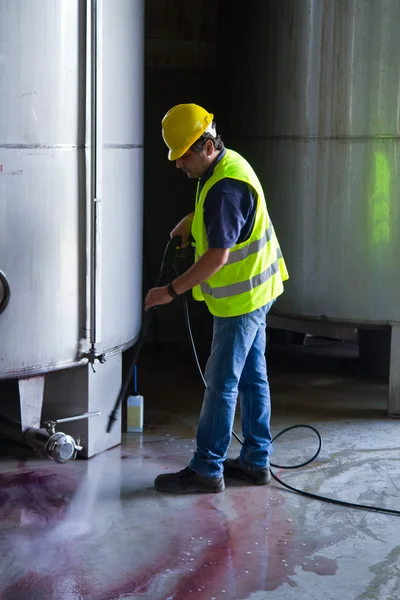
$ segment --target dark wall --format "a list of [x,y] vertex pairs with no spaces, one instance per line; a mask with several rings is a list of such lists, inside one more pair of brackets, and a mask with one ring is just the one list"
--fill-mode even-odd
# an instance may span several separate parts
[[[213,0],[198,0],[191,2],[176,0],[146,0],[146,59],[145,82],[145,142],[144,197],[145,233],[144,248],[144,292],[155,281],[170,232],[178,221],[193,210],[196,183],[190,180],[167,159],[167,148],[161,137],[161,120],[168,110],[176,104],[190,102],[197,103],[214,112],[218,97],[217,46],[217,2]],[[169,305],[157,310],[157,335],[160,342],[187,340],[179,301]],[[203,304],[191,303],[191,314],[196,337],[200,344],[209,339],[211,320]]]
[[[254,27],[253,9],[257,8],[257,0],[249,0],[252,10],[243,10],[243,5],[234,0],[198,0],[191,2],[184,0],[146,0],[145,122],[144,210],[145,220],[144,259],[144,291],[150,288],[157,276],[164,248],[169,238],[169,233],[180,219],[193,210],[196,183],[190,180],[167,159],[167,149],[161,137],[161,119],[174,104],[190,102],[198,103],[214,114],[218,130],[228,147],[243,151],[243,134],[246,130],[246,113],[237,109],[243,106],[246,111],[251,109],[254,84],[249,75],[246,62],[252,42],[252,31]],[[186,333],[179,303],[174,303],[158,309],[153,334],[160,343],[173,341],[186,342]],[[191,302],[191,313],[195,337],[198,344],[207,346],[211,338],[212,319],[203,303]],[[251,161],[252,157],[244,155]]]

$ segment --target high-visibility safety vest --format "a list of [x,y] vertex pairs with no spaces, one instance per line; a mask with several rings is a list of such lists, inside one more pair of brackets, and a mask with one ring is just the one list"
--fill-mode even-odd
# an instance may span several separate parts
[[195,254],[196,260],[208,250],[208,244],[203,215],[204,202],[211,187],[220,180],[224,178],[236,179],[250,184],[256,192],[256,212],[252,233],[247,241],[234,245],[230,250],[228,262],[208,280],[193,288],[193,296],[196,300],[205,301],[210,311],[214,316],[223,317],[237,316],[251,312],[274,300],[283,292],[283,281],[288,280],[288,273],[273,226],[269,217],[261,184],[249,163],[237,153],[227,149],[225,155],[216,165],[213,173],[199,193],[200,181],[197,188],[195,212],[191,230],[195,243]]

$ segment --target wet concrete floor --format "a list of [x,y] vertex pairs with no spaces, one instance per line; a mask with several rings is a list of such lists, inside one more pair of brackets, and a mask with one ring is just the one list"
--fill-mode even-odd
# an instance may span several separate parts
[[[400,596],[400,517],[351,509],[312,500],[285,490],[275,482],[263,488],[229,482],[225,492],[215,495],[169,496],[154,492],[153,481],[157,474],[186,467],[192,452],[203,390],[184,348],[176,364],[177,353],[155,356],[150,352],[142,358],[139,383],[147,405],[145,435],[125,434],[123,445],[88,461],[80,460],[61,466],[28,455],[16,446],[3,443],[0,467],[0,600],[112,600],[146,598],[153,600],[266,600],[397,600]],[[293,486],[339,499],[400,510],[399,420],[386,417],[386,384],[360,377],[353,347],[319,344],[271,356],[270,371],[273,408],[272,429],[274,434],[291,424],[308,423],[318,428],[324,441],[318,460],[298,471],[273,471]],[[317,444],[312,433],[300,429],[277,440],[272,460],[278,464],[299,463],[311,456]],[[233,440],[229,455],[237,455],[239,444]],[[240,433],[239,418],[235,429]]]

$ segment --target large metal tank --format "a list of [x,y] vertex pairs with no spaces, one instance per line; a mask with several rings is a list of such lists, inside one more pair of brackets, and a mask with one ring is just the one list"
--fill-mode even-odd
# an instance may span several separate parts
[[[224,107],[230,114],[231,130],[228,135],[251,161],[263,181],[270,209],[290,272],[290,278],[275,308],[283,315],[334,319],[358,323],[388,323],[400,320],[400,279],[398,272],[400,247],[400,2],[393,0],[273,0],[261,2],[250,0],[240,17],[226,5],[224,70],[228,64],[228,79],[235,87]],[[231,40],[239,40],[238,52],[231,52]]]
[[[227,125],[226,136],[253,164],[264,185],[270,211],[290,274],[284,293],[275,305],[270,323],[277,327],[338,337],[347,336],[350,327],[359,329],[360,353],[376,370],[389,372],[389,414],[400,415],[400,280],[398,273],[400,244],[400,2],[393,0],[249,0],[244,11],[237,11],[231,2],[221,0],[221,67],[228,86],[234,86],[221,111]],[[388,329],[380,331],[372,329],[382,326]]]
[[[143,113],[143,0],[0,0],[0,270],[3,275],[0,292],[0,378],[20,378],[87,362],[85,355],[118,352],[133,343],[139,332],[141,313]],[[5,298],[9,286],[8,304]]]

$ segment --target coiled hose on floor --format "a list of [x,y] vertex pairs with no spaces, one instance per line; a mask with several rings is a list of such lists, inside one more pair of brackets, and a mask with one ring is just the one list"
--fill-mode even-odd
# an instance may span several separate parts
[[[400,511],[396,510],[349,502],[327,497],[302,490],[288,484],[281,480],[272,469],[270,469],[271,475],[275,481],[290,491],[312,499],[330,503],[346,507],[395,515],[400,516]],[[283,470],[298,469],[310,464],[317,458],[320,453],[322,445],[322,439],[320,434],[316,428],[307,424],[298,424],[285,428],[273,437],[272,443],[288,432],[297,429],[304,429],[311,430],[317,436],[318,448],[312,457],[306,461],[295,465],[280,465],[270,462],[270,467]],[[188,304],[186,294],[182,294],[182,300],[184,313],[187,332],[196,367],[205,387],[207,386],[199,361],[191,327]],[[243,442],[236,432],[232,430],[232,434],[239,443],[243,446]],[[176,275],[180,276],[174,264],[173,269]]]
[[[135,366],[151,320],[151,316],[154,309],[150,309],[144,316],[141,329],[128,375],[123,385],[109,418],[107,433],[111,430],[113,424],[117,417],[117,412],[122,400],[126,397],[133,378]],[[351,508],[400,516],[400,511],[396,510],[348,502],[312,493],[299,489],[284,482],[271,470],[271,474],[275,481],[290,491],[312,499]],[[176,275],[179,276],[175,263],[176,254],[181,245],[181,237],[175,237],[169,240],[165,248],[158,279],[155,287],[165,284],[168,269],[173,269]],[[301,424],[285,428],[272,438],[273,442],[288,432],[297,429],[308,429],[316,434],[318,442],[318,448],[310,459],[300,464],[288,466],[270,463],[270,467],[284,470],[301,468],[313,462],[320,453],[322,445],[322,439],[317,429],[311,425]],[[196,367],[205,387],[207,386],[199,361],[192,332],[186,293],[181,295],[187,332]],[[239,443],[243,445],[243,440],[232,430],[233,435]]]

